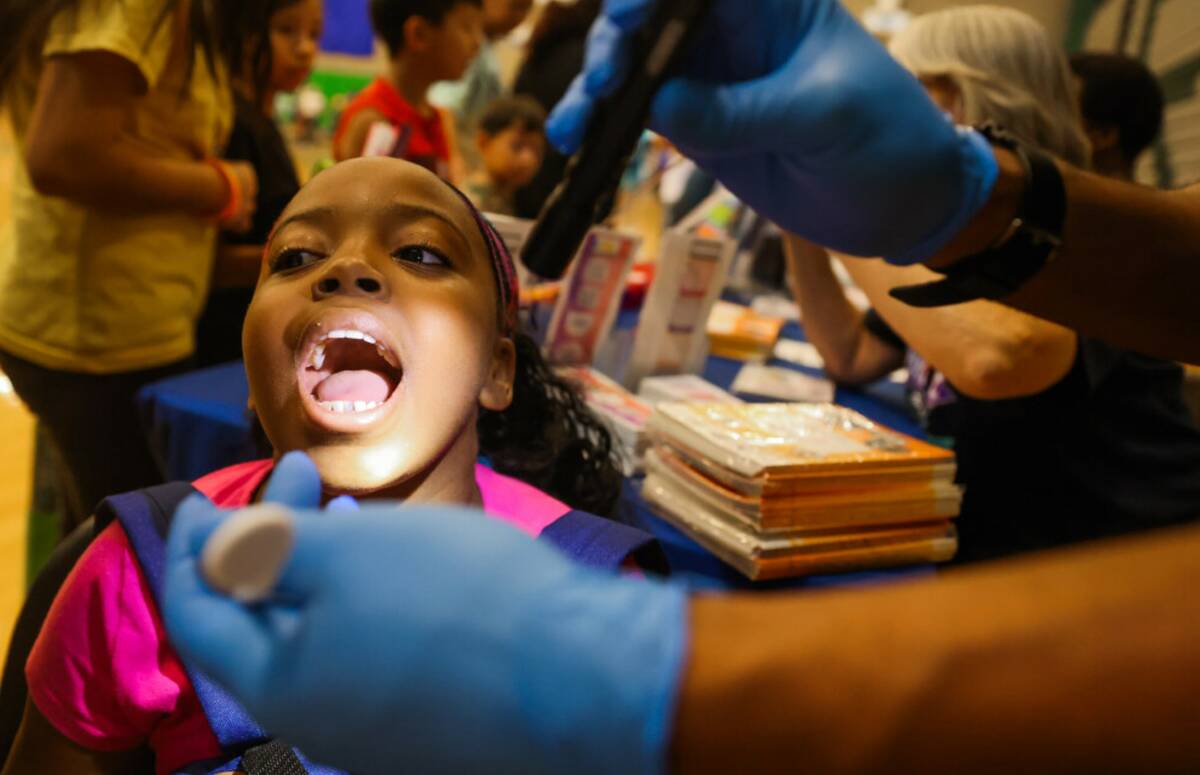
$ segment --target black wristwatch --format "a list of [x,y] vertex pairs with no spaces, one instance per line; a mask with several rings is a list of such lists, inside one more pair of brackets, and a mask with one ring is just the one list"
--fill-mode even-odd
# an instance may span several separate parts
[[991,247],[961,259],[948,267],[933,270],[945,275],[944,279],[922,284],[894,288],[889,292],[892,296],[912,306],[921,307],[945,306],[980,299],[1000,299],[1013,293],[1044,268],[1060,245],[1066,213],[1066,193],[1061,173],[1050,156],[1020,143],[1016,137],[993,125],[984,125],[977,129],[993,145],[1014,152],[1024,169],[1027,184],[1017,214],[1009,228]]

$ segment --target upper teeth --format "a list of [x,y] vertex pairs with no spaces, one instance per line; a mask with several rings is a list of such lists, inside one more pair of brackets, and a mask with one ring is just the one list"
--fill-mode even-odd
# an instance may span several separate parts
[[312,368],[318,371],[322,369],[325,361],[325,342],[332,339],[350,339],[359,340],[375,346],[378,354],[390,363],[394,362],[388,357],[388,350],[371,335],[361,331],[350,329],[339,329],[331,331],[322,338],[312,351],[309,364]]
[[325,339],[335,339],[342,338],[362,340],[371,344],[378,344],[377,340],[370,335],[360,331],[354,330],[335,330],[326,335]]

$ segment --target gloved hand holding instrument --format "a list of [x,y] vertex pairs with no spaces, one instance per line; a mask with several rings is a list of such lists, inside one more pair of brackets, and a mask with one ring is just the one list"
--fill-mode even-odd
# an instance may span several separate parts
[[[918,82],[834,0],[715,0],[670,79],[666,80],[650,103],[649,128],[664,135],[760,214],[816,243],[854,255],[883,256],[896,263],[916,263],[933,255],[966,225],[987,200],[998,174],[990,145],[976,132],[955,128],[926,95]],[[639,31],[658,5],[654,0],[609,0],[591,34],[584,69],[550,117],[547,135],[564,153],[585,153],[611,139],[591,132],[619,119],[614,99],[635,63]]]

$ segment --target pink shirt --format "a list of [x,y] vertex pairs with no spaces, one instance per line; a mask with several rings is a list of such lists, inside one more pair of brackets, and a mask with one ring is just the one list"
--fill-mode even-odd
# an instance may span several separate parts
[[[63,735],[83,747],[100,751],[124,751],[146,743],[155,751],[157,773],[167,775],[191,763],[220,756],[221,750],[176,653],[170,646],[152,594],[120,525],[114,522],[94,540],[69,575],[54,602],[25,667],[31,699],[46,719]],[[525,483],[477,465],[476,474],[485,512],[535,537],[571,508]],[[266,459],[222,469],[193,483],[218,506],[230,509],[248,504],[274,464]]]

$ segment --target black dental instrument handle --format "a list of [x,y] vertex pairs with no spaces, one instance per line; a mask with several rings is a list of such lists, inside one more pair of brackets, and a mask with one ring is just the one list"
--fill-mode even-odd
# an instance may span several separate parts
[[569,161],[562,181],[548,198],[523,247],[521,261],[528,270],[544,279],[556,279],[562,276],[591,226],[596,222],[599,205],[612,199],[647,121],[653,96],[671,72],[705,16],[710,0],[659,0],[650,20],[633,35],[629,74],[613,94],[596,102],[580,148]]

